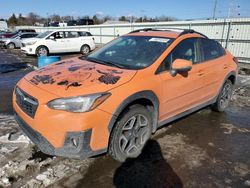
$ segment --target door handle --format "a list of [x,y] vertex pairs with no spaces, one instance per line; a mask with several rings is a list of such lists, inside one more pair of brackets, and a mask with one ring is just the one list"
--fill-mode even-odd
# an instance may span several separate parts
[[199,72],[198,70],[198,76],[200,76],[204,75],[204,72],[200,70]]

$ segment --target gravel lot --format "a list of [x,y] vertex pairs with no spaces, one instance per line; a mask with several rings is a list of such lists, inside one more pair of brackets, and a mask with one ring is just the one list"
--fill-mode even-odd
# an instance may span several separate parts
[[[26,68],[0,74],[0,187],[96,187],[203,187],[250,187],[250,151],[249,147],[250,139],[250,75],[240,75],[238,81],[230,106],[225,113],[219,113],[213,112],[208,108],[202,110],[166,126],[158,131],[147,144],[141,156],[136,159],[127,161],[124,163],[118,163],[108,156],[104,155],[93,158],[82,160],[74,160],[58,157],[54,157],[46,155],[40,152],[21,131],[13,118],[11,104],[11,93],[16,82],[24,75],[32,69],[26,66]],[[6,50],[0,50],[0,68],[5,64],[17,63],[21,64],[26,63],[36,65],[36,58],[23,56],[19,50],[10,51]],[[67,58],[74,56],[79,56],[79,54],[67,54],[62,57]]]

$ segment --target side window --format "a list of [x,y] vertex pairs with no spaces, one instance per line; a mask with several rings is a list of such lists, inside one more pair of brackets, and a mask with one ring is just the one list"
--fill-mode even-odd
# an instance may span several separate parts
[[54,36],[56,40],[57,39],[61,39],[64,38],[64,32],[57,32],[55,33],[54,33],[50,36]]
[[225,51],[218,42],[214,41],[215,40],[201,38],[200,41],[201,39],[201,46],[203,53],[203,61],[207,61],[218,58],[219,57],[224,55],[225,53]]
[[89,32],[78,32],[80,36],[91,36],[93,35]]
[[19,37],[21,38],[28,38],[29,36],[29,34],[24,34]]
[[65,37],[68,38],[78,38],[80,36],[79,33],[80,32],[71,31],[69,32],[65,32]]
[[200,56],[197,51],[198,47],[198,38],[188,38],[190,39],[186,39],[180,42],[164,60],[159,68],[157,72],[160,72],[170,70],[171,68],[172,63],[177,59],[182,59],[192,61],[194,65],[195,64],[199,62]]

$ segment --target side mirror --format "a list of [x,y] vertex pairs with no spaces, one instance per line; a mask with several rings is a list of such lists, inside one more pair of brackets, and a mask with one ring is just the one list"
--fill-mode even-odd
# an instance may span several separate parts
[[176,59],[172,64],[172,70],[170,72],[172,76],[176,76],[178,72],[179,73],[186,73],[192,69],[192,62],[187,60],[181,59]]

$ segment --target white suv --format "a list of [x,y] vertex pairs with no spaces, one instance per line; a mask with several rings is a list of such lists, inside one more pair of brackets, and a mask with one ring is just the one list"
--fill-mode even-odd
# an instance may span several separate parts
[[95,49],[95,43],[94,38],[91,34],[91,33],[83,31],[74,31],[70,30],[62,31],[64,30],[60,30],[56,31],[49,31],[42,33],[36,37],[34,38],[28,39],[23,41],[21,51],[29,55],[46,56],[49,54],[56,53],[76,52],[80,52],[85,55],[89,53],[91,51]]

